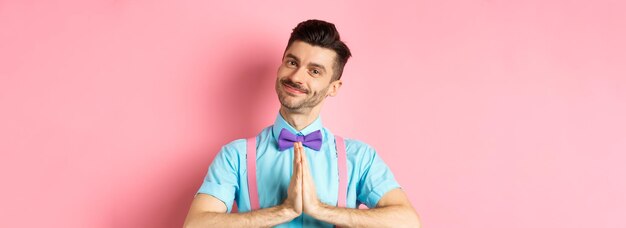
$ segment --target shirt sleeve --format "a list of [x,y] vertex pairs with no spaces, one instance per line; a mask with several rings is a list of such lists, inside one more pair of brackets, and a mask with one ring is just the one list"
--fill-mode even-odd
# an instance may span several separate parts
[[388,191],[401,187],[395,179],[393,174],[390,169],[376,152],[374,149],[364,144],[360,149],[362,153],[360,153],[361,157],[360,161],[361,177],[357,186],[357,200],[362,203],[363,203],[369,208],[375,208],[379,201]]
[[237,140],[228,144],[221,149],[212,162],[208,169],[208,171],[201,186],[196,194],[201,193],[210,195],[222,201],[227,207],[228,214],[231,212],[236,193],[239,188],[239,158],[238,149],[235,145],[241,144],[245,144],[245,140],[238,142],[242,140]]

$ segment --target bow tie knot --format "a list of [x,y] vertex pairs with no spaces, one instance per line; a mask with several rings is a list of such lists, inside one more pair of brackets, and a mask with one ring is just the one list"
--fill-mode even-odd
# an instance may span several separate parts
[[278,140],[278,146],[280,151],[293,147],[294,142],[302,142],[303,146],[305,146],[318,151],[321,149],[322,139],[322,135],[320,130],[318,130],[306,135],[297,135],[293,134],[286,129],[283,128],[280,133]]

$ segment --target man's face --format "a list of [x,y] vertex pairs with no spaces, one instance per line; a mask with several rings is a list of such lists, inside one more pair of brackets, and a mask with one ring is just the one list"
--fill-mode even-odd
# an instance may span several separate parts
[[314,46],[301,41],[295,41],[291,45],[285,52],[282,63],[279,68],[277,74],[277,79],[275,88],[280,102],[282,106],[290,110],[297,111],[304,111],[318,106],[328,95],[334,96],[342,82],[338,80],[331,82],[334,73],[333,68],[336,56],[336,53],[330,49]]

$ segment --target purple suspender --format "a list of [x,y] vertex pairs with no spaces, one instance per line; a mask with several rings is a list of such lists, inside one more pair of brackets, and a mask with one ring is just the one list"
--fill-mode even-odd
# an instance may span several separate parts
[[[247,162],[248,184],[250,202],[251,210],[256,210],[260,208],[259,203],[258,191],[256,177],[256,137],[247,138],[247,153],[246,157]],[[344,139],[339,136],[335,136],[338,161],[337,160],[339,178],[338,201],[338,207],[346,207],[347,185],[347,170],[346,149]]]

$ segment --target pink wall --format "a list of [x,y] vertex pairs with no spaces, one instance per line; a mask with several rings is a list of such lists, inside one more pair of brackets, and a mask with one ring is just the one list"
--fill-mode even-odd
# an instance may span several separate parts
[[345,83],[340,95],[327,101],[323,116],[326,125],[337,133],[365,141],[374,146],[393,170],[428,227],[626,227],[626,63],[626,6],[623,1],[449,1],[386,1],[384,5],[365,4],[361,1],[319,1],[312,3],[285,1],[272,3],[189,1],[29,1],[0,0],[0,177],[3,183],[0,193],[0,227],[180,227],[192,199],[214,155],[223,144],[235,138],[250,135],[272,122],[278,107],[273,89],[274,75],[290,31],[298,22],[312,17],[335,22],[354,54],[345,71]]

